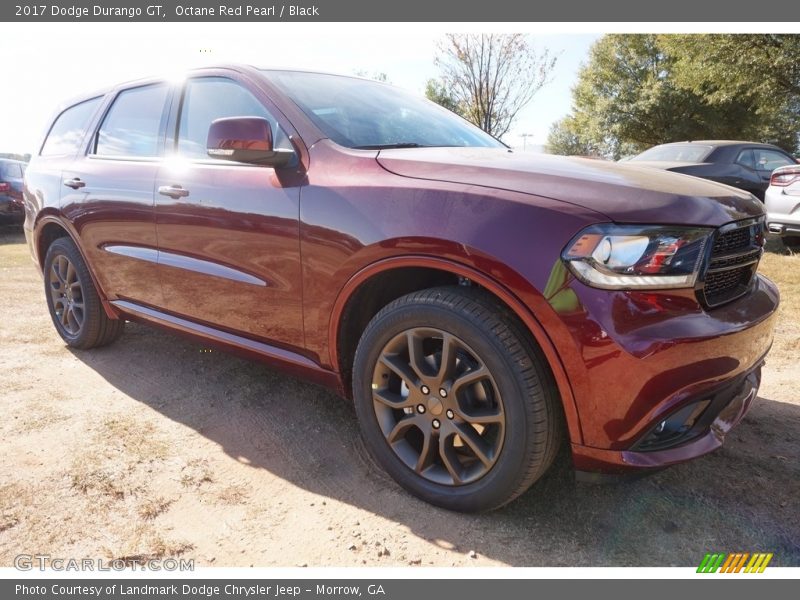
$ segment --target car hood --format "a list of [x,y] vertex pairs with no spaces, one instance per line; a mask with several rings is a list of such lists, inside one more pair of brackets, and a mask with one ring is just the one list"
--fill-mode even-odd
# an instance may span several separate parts
[[596,211],[617,222],[659,224],[687,224],[717,226],[734,220],[763,215],[762,204],[750,194],[728,186],[697,178],[630,164],[578,158],[516,153],[504,149],[484,148],[409,148],[380,151],[376,159],[383,168],[400,176],[501,189],[550,198]]

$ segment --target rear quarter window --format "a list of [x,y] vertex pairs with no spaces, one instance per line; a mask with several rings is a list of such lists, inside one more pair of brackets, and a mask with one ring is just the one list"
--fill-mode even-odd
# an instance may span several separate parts
[[11,179],[22,179],[23,172],[19,164],[15,163],[0,163],[0,179],[6,180]]
[[767,149],[754,149],[755,162],[758,170],[770,171],[770,172],[779,167],[795,164],[789,157],[779,152]]
[[44,142],[40,152],[40,156],[48,156],[71,155],[79,151],[80,145],[90,121],[102,98],[98,97],[75,105],[63,111],[55,120]]

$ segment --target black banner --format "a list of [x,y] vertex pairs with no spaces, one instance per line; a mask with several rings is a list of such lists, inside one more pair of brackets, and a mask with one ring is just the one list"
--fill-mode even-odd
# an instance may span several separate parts
[[712,594],[732,599],[753,597],[786,598],[796,596],[796,581],[772,579],[717,578],[713,581],[708,577],[701,581],[696,579],[674,580],[534,580],[514,579],[496,580],[452,579],[397,579],[255,580],[196,579],[183,581],[162,579],[136,580],[33,580],[19,581],[7,580],[0,582],[0,597],[5,599],[52,600],[124,599],[137,600],[184,600],[202,598],[209,600],[259,600],[288,598],[304,600],[371,598],[378,600],[404,600],[424,598],[456,598],[463,600],[553,598],[597,598],[610,594],[658,600]]
[[427,0],[404,0],[400,2],[380,2],[373,0],[301,0],[295,3],[280,3],[269,0],[151,0],[147,3],[130,0],[97,0],[15,1],[0,4],[0,21],[59,22],[79,21],[210,22],[481,22],[735,22],[743,23],[774,22],[787,23],[800,20],[800,3],[783,0],[760,0],[757,5],[743,0],[673,0],[669,2],[643,2],[639,0],[574,0],[570,2],[495,0],[489,3],[477,2],[431,2]]

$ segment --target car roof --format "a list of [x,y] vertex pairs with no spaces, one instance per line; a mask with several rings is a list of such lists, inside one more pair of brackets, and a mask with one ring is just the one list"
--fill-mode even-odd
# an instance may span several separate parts
[[278,72],[299,73],[334,76],[347,78],[351,79],[362,80],[390,85],[388,82],[382,81],[369,77],[353,74],[347,74],[331,71],[327,71],[318,69],[304,68],[264,67],[253,66],[251,67],[262,73]]
[[172,75],[164,73],[123,81],[66,99],[58,105],[56,114],[59,114],[68,108],[92,99],[104,96],[116,90],[141,86],[191,76],[194,72],[212,69],[230,70],[241,73],[264,76],[270,72],[291,72],[320,74],[372,81],[376,83],[390,84],[365,77],[312,69],[273,67],[261,67],[240,63],[222,63],[218,64],[211,64],[182,70]]
[[715,147],[732,146],[738,145],[771,148],[775,148],[776,146],[767,143],[736,140],[687,140],[685,141],[681,141],[669,143],[661,144],[661,146],[681,145],[692,144]]

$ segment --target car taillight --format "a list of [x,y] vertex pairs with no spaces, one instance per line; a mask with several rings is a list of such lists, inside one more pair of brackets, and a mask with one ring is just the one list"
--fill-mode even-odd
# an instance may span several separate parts
[[797,181],[800,181],[800,167],[786,167],[775,170],[771,176],[770,185],[782,187],[787,186]]
[[0,182],[0,193],[4,193],[10,191],[10,184],[6,182]]

